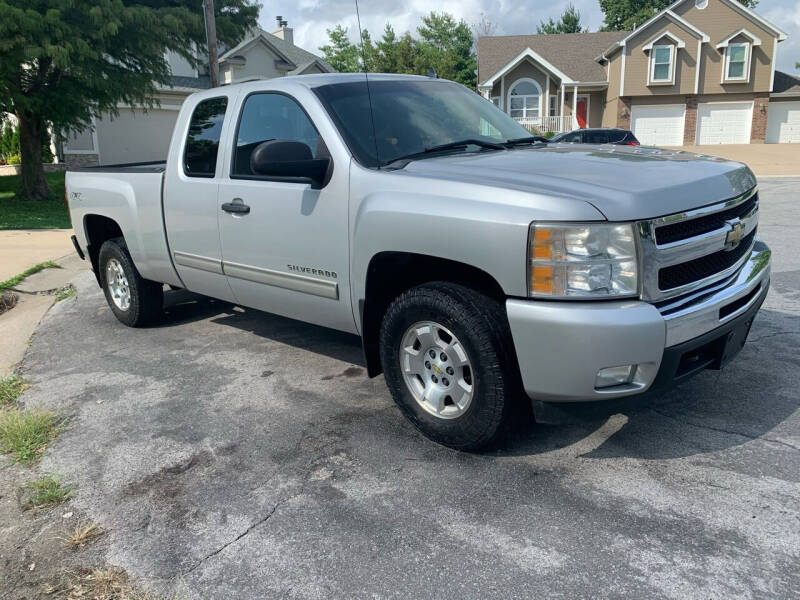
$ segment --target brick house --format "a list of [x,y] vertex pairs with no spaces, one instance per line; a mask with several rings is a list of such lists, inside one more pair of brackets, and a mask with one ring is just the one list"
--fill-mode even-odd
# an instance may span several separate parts
[[786,39],[785,32],[735,0],[678,0],[633,31],[545,35],[490,36],[478,38],[478,91],[531,130],[560,132],[583,127],[621,127],[629,129],[645,144],[669,146],[700,144],[785,143],[800,142],[800,79],[774,70],[778,43]]

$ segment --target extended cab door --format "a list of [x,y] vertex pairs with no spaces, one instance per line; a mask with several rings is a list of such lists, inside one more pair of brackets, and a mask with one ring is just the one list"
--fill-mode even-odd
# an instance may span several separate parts
[[164,186],[164,217],[170,251],[174,265],[186,288],[193,291],[233,302],[235,299],[222,269],[222,255],[219,234],[218,194],[223,165],[223,147],[220,143],[228,129],[232,110],[232,98],[221,90],[218,96],[197,101],[192,109],[189,99],[184,110],[192,112],[190,118],[179,120],[173,135]]
[[348,161],[332,159],[333,163],[329,181],[320,189],[315,189],[306,181],[258,175],[251,170],[250,155],[261,142],[275,139],[302,142],[309,147],[314,158],[330,156],[326,143],[309,115],[295,98],[282,92],[254,92],[242,99],[227,173],[221,182],[218,206],[224,272],[239,303],[270,312],[350,332],[356,331],[350,301],[348,269]]

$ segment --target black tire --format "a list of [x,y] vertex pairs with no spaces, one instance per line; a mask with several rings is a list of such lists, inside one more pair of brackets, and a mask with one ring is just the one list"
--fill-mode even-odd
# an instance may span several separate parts
[[[459,450],[474,451],[488,448],[500,441],[511,428],[511,424],[520,402],[519,371],[505,311],[500,303],[467,287],[450,283],[436,282],[410,289],[393,301],[385,314],[380,331],[380,352],[386,381],[395,401],[405,415],[421,433],[436,442]],[[450,330],[465,348],[472,365],[474,391],[472,400],[462,415],[450,419],[443,419],[430,413],[420,406],[406,384],[400,365],[401,346],[405,332],[415,323],[427,320],[436,322]]]
[[[115,238],[105,241],[100,249],[98,262],[99,278],[107,301],[112,311],[120,322],[131,327],[140,327],[150,324],[159,318],[162,313],[163,297],[163,284],[142,278],[135,266],[128,251],[123,238]],[[124,310],[115,304],[107,280],[107,265],[114,258],[121,266],[127,279],[130,292],[130,306]]]

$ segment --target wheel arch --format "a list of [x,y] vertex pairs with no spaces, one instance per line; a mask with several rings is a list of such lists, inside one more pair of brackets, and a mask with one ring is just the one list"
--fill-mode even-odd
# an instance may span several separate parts
[[101,285],[99,274],[99,259],[100,249],[105,241],[116,238],[125,238],[118,223],[114,220],[106,216],[97,214],[86,214],[83,219],[83,224],[87,245],[87,251],[98,285]]
[[391,302],[405,291],[422,284],[438,281],[460,284],[473,289],[504,303],[506,295],[498,281],[489,273],[472,265],[431,255],[394,251],[385,251],[376,254],[371,258],[367,268],[364,297],[358,301],[362,340],[369,377],[374,377],[382,373],[378,339],[383,316]]

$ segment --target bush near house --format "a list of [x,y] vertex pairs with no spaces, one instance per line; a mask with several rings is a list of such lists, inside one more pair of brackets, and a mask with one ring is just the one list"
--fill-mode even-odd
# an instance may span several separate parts
[[[20,135],[19,126],[8,121],[4,123],[0,122],[0,164],[21,164]],[[42,163],[52,163],[54,158],[50,148],[49,132],[46,129],[42,131]]]

